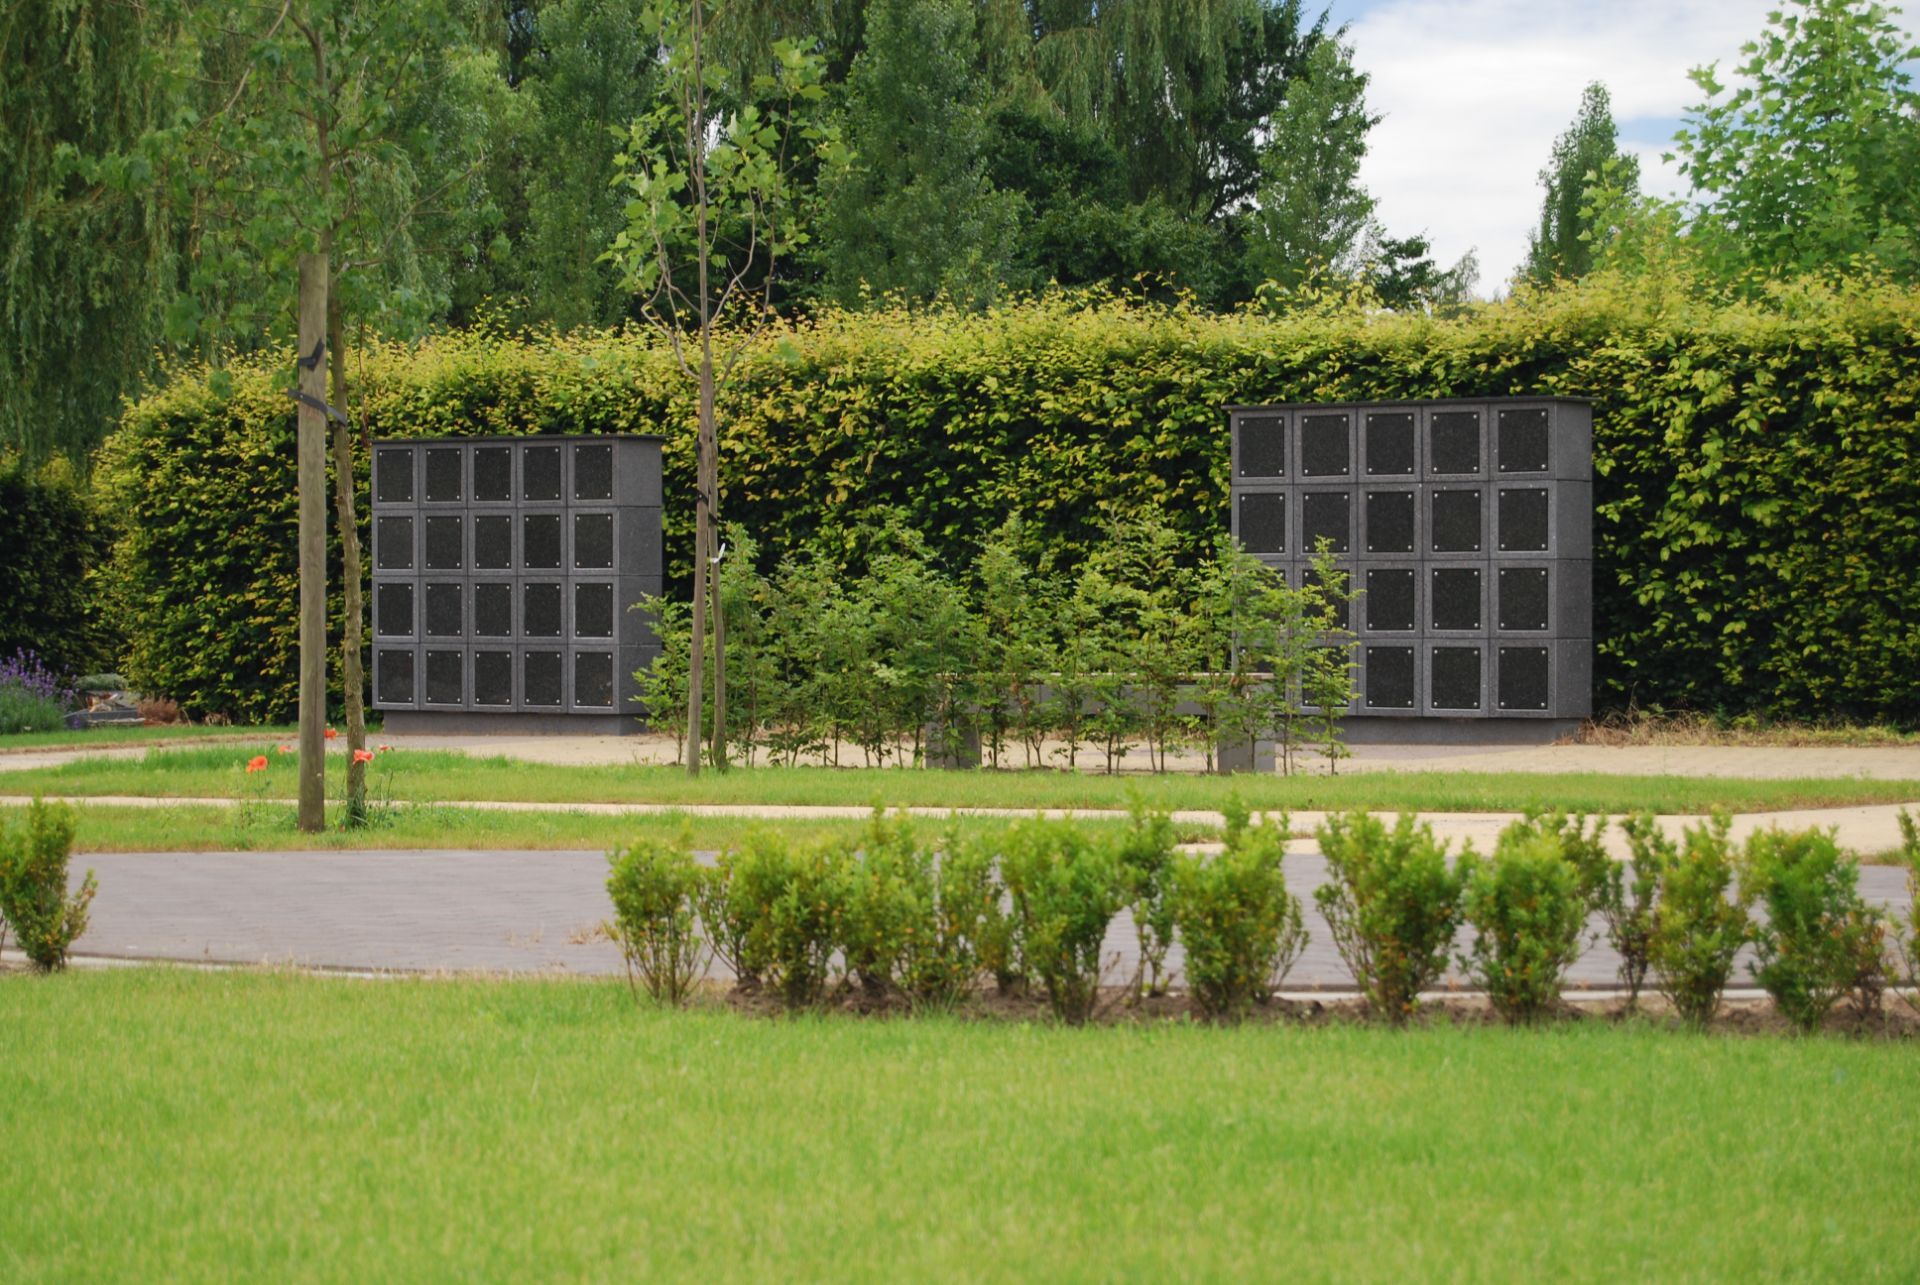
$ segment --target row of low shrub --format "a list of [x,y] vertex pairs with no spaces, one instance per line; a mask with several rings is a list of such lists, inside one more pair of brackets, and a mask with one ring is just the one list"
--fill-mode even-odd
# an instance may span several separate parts
[[77,889],[68,889],[68,875],[74,831],[73,811],[64,804],[49,805],[36,798],[17,825],[10,825],[0,818],[0,948],[5,945],[8,928],[31,964],[42,972],[64,969],[72,944],[85,930],[97,883],[89,870]]
[[[1073,572],[1027,560],[1017,518],[992,533],[969,576],[948,575],[915,532],[891,521],[867,531],[858,572],[830,550],[811,548],[785,556],[770,576],[755,569],[751,537],[735,527],[721,574],[728,684],[728,751],[732,760],[794,763],[809,755],[839,766],[844,748],[866,762],[962,762],[975,754],[992,767],[1100,760],[1108,773],[1143,746],[1151,768],[1165,771],[1171,749],[1199,746],[1213,768],[1218,747],[1251,750],[1254,739],[1271,737],[1284,772],[1308,744],[1333,764],[1344,751],[1340,716],[1354,695],[1350,577],[1323,552],[1308,583],[1296,585],[1225,538],[1196,568],[1174,564],[1172,529],[1148,515],[1120,521]],[[687,714],[692,612],[684,602],[648,599],[662,645],[659,657],[637,678],[650,726],[682,738]],[[703,722],[711,728],[714,702],[710,664]]]
[[[1223,406],[1274,401],[1557,394],[1595,401],[1597,696],[1602,707],[1629,703],[1920,723],[1920,585],[1920,485],[1912,467],[1920,425],[1920,295],[1890,287],[1804,284],[1757,302],[1720,306],[1635,295],[1629,283],[1595,281],[1433,319],[1334,308],[1274,317],[1059,297],[971,314],[883,309],[782,323],[739,368],[720,403],[722,512],[772,552],[823,540],[849,550],[861,514],[897,508],[954,575],[1009,513],[1022,513],[1031,553],[1072,568],[1120,512],[1162,511],[1192,566],[1227,526],[1228,442]],[[120,615],[131,634],[126,674],[139,687],[176,697],[189,714],[284,720],[295,706],[293,416],[285,355],[221,373],[191,370],[131,408],[100,460],[101,484],[125,520],[114,563]],[[372,437],[657,431],[666,435],[668,584],[685,584],[691,516],[692,399],[668,357],[642,334],[511,337],[472,332],[355,354],[352,412]]]
[[[950,1010],[990,980],[1003,992],[1033,986],[1066,1023],[1085,1023],[1104,1003],[1167,990],[1172,946],[1183,948],[1186,988],[1199,1014],[1228,1021],[1269,1000],[1308,943],[1302,906],[1284,881],[1285,817],[1255,825],[1239,807],[1228,810],[1222,852],[1208,856],[1177,851],[1168,817],[1137,811],[1126,828],[1032,819],[995,834],[949,832],[930,844],[904,818],[877,811],[863,840],[793,844],[765,833],[703,865],[681,845],[650,839],[611,853],[608,888],[630,982],[661,1002],[684,1003],[717,955],[745,992],[766,988],[792,1010],[818,1005],[837,978],[877,1001],[898,995],[914,1009]],[[1860,897],[1857,864],[1826,831],[1762,831],[1736,846],[1723,816],[1690,828],[1675,842],[1645,815],[1625,824],[1630,860],[1614,860],[1603,843],[1603,820],[1540,814],[1508,826],[1490,854],[1449,853],[1430,828],[1404,813],[1393,826],[1366,812],[1332,817],[1316,832],[1328,874],[1314,896],[1332,939],[1373,1015],[1402,1024],[1455,960],[1509,1023],[1535,1023],[1557,1012],[1569,970],[1597,930],[1615,949],[1630,1009],[1650,976],[1681,1019],[1702,1027],[1716,1015],[1740,950],[1755,947],[1757,979],[1795,1028],[1815,1030],[1843,997],[1863,1016],[1879,1015],[1890,977],[1913,974],[1920,951],[1920,907],[1898,922]],[[1134,974],[1116,979],[1102,951],[1111,923],[1129,911],[1140,943]],[[1920,885],[1920,830],[1903,816],[1909,870]]]

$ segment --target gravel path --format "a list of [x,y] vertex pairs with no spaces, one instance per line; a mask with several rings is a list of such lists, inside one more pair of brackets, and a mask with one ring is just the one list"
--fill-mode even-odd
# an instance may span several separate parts
[[[366,851],[358,852],[93,854],[75,862],[97,872],[100,887],[89,930],[76,947],[80,954],[137,960],[181,960],[385,970],[610,973],[620,971],[618,951],[595,931],[610,911],[604,889],[605,855],[596,851]],[[1325,879],[1325,861],[1315,852],[1289,856],[1288,883],[1306,902],[1311,945],[1288,981],[1289,988],[1342,987],[1351,982],[1311,901],[1311,890]],[[1886,866],[1862,869],[1863,892],[1877,902],[1904,908],[1908,899],[1904,871]],[[1614,980],[1617,958],[1597,944],[1573,968],[1574,984],[1606,986]],[[1131,971],[1138,952],[1132,925],[1123,915],[1109,930],[1107,944],[1117,978]]]

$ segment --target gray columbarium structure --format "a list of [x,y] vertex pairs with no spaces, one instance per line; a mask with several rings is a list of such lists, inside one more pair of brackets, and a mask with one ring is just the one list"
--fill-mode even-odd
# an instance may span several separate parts
[[1230,407],[1232,532],[1247,550],[1301,585],[1317,542],[1325,537],[1360,594],[1349,625],[1358,638],[1356,692],[1345,726],[1352,740],[1549,740],[1591,713],[1592,633],[1591,564],[1592,475],[1590,406],[1559,397]]
[[634,673],[659,655],[651,621],[632,604],[663,589],[661,447],[658,437],[612,436],[378,440],[373,445],[373,704],[390,731],[637,731]]

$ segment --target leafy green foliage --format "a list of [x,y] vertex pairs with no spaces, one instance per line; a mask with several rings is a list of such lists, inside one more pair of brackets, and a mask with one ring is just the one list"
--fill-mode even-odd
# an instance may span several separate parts
[[697,911],[699,892],[706,877],[685,844],[649,836],[610,852],[607,888],[616,915],[611,926],[626,963],[630,985],[636,978],[656,1002],[683,1005],[705,970],[707,947],[699,933]]
[[1246,810],[1236,804],[1227,810],[1224,850],[1216,856],[1181,855],[1173,860],[1169,903],[1185,952],[1185,973],[1192,999],[1198,1011],[1216,1020],[1236,1021],[1251,1004],[1267,1002],[1304,949],[1307,939],[1300,902],[1286,887],[1283,866],[1288,827],[1285,815],[1252,827]]
[[1910,178],[1920,164],[1920,101],[1907,70],[1920,51],[1893,19],[1896,12],[1873,0],[1792,0],[1769,14],[1768,30],[1744,46],[1734,86],[1723,83],[1714,65],[1696,69],[1691,76],[1707,98],[1692,110],[1676,139],[1681,168],[1707,206],[1697,229],[1729,269],[1833,271],[1847,265],[1876,267],[1910,282],[1920,267],[1920,196]]
[[[1908,872],[1909,909],[1906,922],[1896,925],[1893,931],[1895,948],[1904,966],[1905,980],[1911,989],[1920,975],[1920,825],[1909,812],[1902,810],[1898,817],[1903,841],[1900,854]],[[1904,993],[1911,1004],[1920,1010],[1920,993],[1908,988]]]
[[1528,256],[1519,273],[1526,280],[1541,284],[1583,276],[1594,267],[1597,244],[1605,240],[1610,230],[1595,217],[1596,208],[1588,197],[1589,188],[1604,180],[1626,194],[1637,194],[1639,182],[1638,159],[1620,151],[1607,88],[1596,80],[1584,90],[1579,114],[1569,129],[1556,140],[1549,164],[1541,171],[1540,180],[1545,190],[1539,226],[1530,236]]
[[1351,51],[1334,38],[1316,42],[1306,60],[1306,73],[1288,94],[1273,119],[1271,138],[1260,153],[1261,181],[1251,221],[1256,234],[1249,242],[1249,264],[1259,277],[1292,287],[1318,274],[1338,271],[1349,276],[1358,265],[1354,260],[1373,218],[1375,202],[1357,181],[1369,131],[1382,118],[1367,111],[1364,98],[1368,77],[1352,66]]
[[1879,923],[1858,892],[1858,861],[1842,853],[1831,831],[1814,829],[1790,833],[1768,828],[1753,835],[1747,843],[1740,875],[1741,896],[1765,911],[1753,937],[1757,958],[1756,976],[1783,1015],[1804,1033],[1816,1030],[1841,996],[1861,983],[1862,960],[1878,955],[1882,936]]
[[73,811],[66,804],[47,804],[36,797],[18,826],[0,824],[0,916],[11,928],[16,942],[37,969],[50,972],[65,968],[71,944],[86,931],[89,908],[98,888],[90,870],[76,889],[69,893],[68,870],[74,831]]
[[[1648,295],[1606,273],[1568,287],[1445,319],[1379,316],[1355,305],[1311,314],[1219,316],[1082,299],[1004,306],[978,315],[900,310],[823,314],[767,335],[722,401],[727,512],[774,554],[805,548],[817,536],[843,548],[866,513],[891,506],[952,575],[1013,512],[1023,515],[1017,546],[1025,566],[1079,566],[1112,528],[1101,506],[1158,510],[1175,533],[1176,563],[1196,567],[1227,526],[1227,403],[1355,397],[1556,393],[1594,398],[1596,423],[1595,620],[1598,703],[1920,721],[1920,669],[1906,664],[1920,619],[1920,524],[1902,483],[1920,446],[1920,369],[1910,357],[1920,305],[1908,292],[1869,286],[1784,288],[1768,302],[1698,303]],[[237,362],[223,384],[196,369],[134,406],[100,461],[101,485],[120,508],[113,611],[130,632],[127,678],[196,714],[283,721],[294,706],[292,414],[273,364]],[[692,489],[692,406],[664,351],[643,335],[578,335],[524,344],[482,333],[370,349],[357,382],[359,408],[372,436],[664,431],[669,495]],[[690,583],[690,506],[665,510],[669,588]]]
[[1073,823],[1036,820],[1016,822],[1003,839],[1002,876],[1010,897],[1019,941],[1019,954],[1027,971],[1043,985],[1055,1016],[1071,1024],[1083,1024],[1097,1009],[1103,972],[1102,945],[1113,917],[1128,903],[1131,874],[1110,842]]
[[1728,837],[1730,823],[1725,814],[1717,814],[1709,822],[1687,828],[1676,852],[1662,858],[1649,959],[1658,987],[1685,1021],[1703,1028],[1715,1014],[1738,952],[1754,937],[1746,900],[1736,887],[1738,864],[1735,849]]
[[72,676],[113,662],[116,636],[100,600],[100,575],[111,549],[112,527],[93,496],[63,461],[55,460],[37,468],[28,466],[21,457],[0,455],[0,547],[7,551],[0,561],[0,657],[31,650],[60,675]]
[[851,857],[844,844],[831,840],[792,844],[777,835],[766,832],[750,837],[736,856],[726,887],[729,904],[722,919],[746,924],[747,957],[790,1010],[816,1005],[826,993],[834,951],[843,943]]
[[1596,902],[1605,920],[1609,942],[1620,958],[1619,977],[1627,991],[1629,1012],[1636,1009],[1651,964],[1656,902],[1663,870],[1678,857],[1677,845],[1663,834],[1654,815],[1642,812],[1621,822],[1631,856],[1627,862],[1610,862],[1603,883],[1596,889]]
[[[1165,994],[1170,981],[1165,964],[1175,936],[1175,907],[1173,886],[1176,839],[1168,813],[1150,811],[1136,799],[1132,804],[1129,828],[1119,847],[1120,861],[1128,869],[1132,900],[1129,908],[1138,936],[1144,990],[1149,996]],[[1235,804],[1244,830],[1245,812]]]
[[1414,1012],[1420,992],[1430,987],[1444,972],[1461,918],[1466,871],[1449,865],[1446,844],[1436,840],[1429,826],[1402,812],[1392,832],[1371,813],[1359,811],[1329,817],[1315,833],[1328,865],[1329,880],[1314,892],[1339,952],[1374,1013],[1397,1026]]
[[1509,1023],[1528,1024],[1553,1014],[1559,1003],[1567,970],[1580,954],[1590,901],[1588,876],[1569,856],[1559,834],[1536,822],[1522,821],[1502,832],[1490,857],[1463,859],[1466,876],[1463,903],[1466,920],[1476,931],[1472,947],[1462,960],[1486,991],[1495,1010]]

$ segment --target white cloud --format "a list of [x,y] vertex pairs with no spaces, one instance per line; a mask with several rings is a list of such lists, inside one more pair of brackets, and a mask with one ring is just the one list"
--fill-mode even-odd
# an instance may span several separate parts
[[1521,260],[1540,206],[1538,175],[1556,138],[1574,120],[1585,85],[1596,79],[1607,84],[1624,144],[1641,154],[1648,189],[1675,196],[1683,188],[1678,174],[1658,161],[1681,114],[1701,98],[1687,71],[1706,62],[1733,63],[1743,42],[1759,35],[1778,0],[1614,0],[1607,4],[1568,0],[1391,0],[1363,9],[1351,0],[1333,5],[1334,22],[1347,21],[1356,64],[1371,75],[1369,105],[1386,118],[1374,129],[1360,177],[1379,202],[1379,215],[1391,235],[1428,232],[1443,263],[1477,248],[1483,294],[1503,289]]

